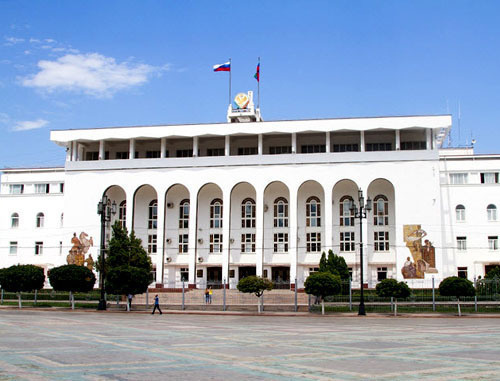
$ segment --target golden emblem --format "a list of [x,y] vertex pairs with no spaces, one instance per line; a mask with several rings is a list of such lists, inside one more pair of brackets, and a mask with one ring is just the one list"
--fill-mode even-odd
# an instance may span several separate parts
[[237,105],[239,109],[243,109],[247,108],[248,105],[250,100],[247,94],[243,93],[238,93],[234,99],[235,104]]

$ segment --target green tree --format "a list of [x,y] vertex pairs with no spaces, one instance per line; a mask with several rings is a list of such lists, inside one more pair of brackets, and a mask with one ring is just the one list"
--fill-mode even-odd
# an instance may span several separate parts
[[[146,251],[142,246],[142,241],[134,235],[134,231],[129,235],[118,220],[112,227],[112,237],[109,243],[109,253],[106,258],[106,290],[111,293],[129,295],[141,294],[146,291],[153,278],[151,273],[152,269],[151,259]],[[127,310],[129,310],[129,305],[127,302]]]
[[273,287],[273,283],[269,279],[256,276],[250,276],[240,279],[237,285],[237,289],[241,292],[246,293],[253,293],[259,298],[258,303],[258,312],[261,313],[261,297],[266,290],[270,291]]
[[18,297],[18,302],[19,308],[22,308],[21,296],[21,292],[29,292],[35,290],[39,290],[43,287],[45,280],[44,270],[38,266],[32,265],[15,265],[3,270],[1,276],[2,288],[9,292],[16,292]]
[[500,267],[498,266],[495,267],[489,271],[488,272],[485,276],[485,279],[493,279],[495,278],[500,279]]
[[339,275],[334,275],[328,272],[316,272],[309,275],[304,284],[306,293],[316,296],[321,298],[322,308],[322,313],[324,316],[324,298],[327,296],[339,294],[341,290],[341,281]]
[[72,309],[74,309],[75,304],[74,299],[74,292],[88,292],[93,289],[96,279],[94,274],[91,270],[84,266],[72,265],[65,265],[53,268],[49,271],[48,275],[51,285],[55,291],[70,291],[70,296]]
[[348,280],[350,276],[349,274],[349,270],[344,258],[333,253],[330,249],[328,253],[327,266],[328,271],[334,275],[339,275],[341,280]]
[[319,264],[319,272],[328,272],[328,264],[325,252],[323,252],[321,256],[321,258]]
[[475,296],[475,290],[472,282],[466,279],[454,276],[443,279],[439,286],[439,291],[440,295],[445,296],[453,296],[457,298],[458,313],[461,317],[460,301],[460,297]]
[[376,285],[376,292],[379,297],[390,297],[395,299],[394,316],[397,316],[397,299],[401,298],[401,299],[409,297],[411,293],[411,291],[407,284],[403,282],[399,282],[394,279],[385,279]]

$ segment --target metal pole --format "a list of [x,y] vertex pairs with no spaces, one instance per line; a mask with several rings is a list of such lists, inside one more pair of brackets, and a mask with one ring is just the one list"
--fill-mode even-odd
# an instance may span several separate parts
[[308,311],[311,312],[311,294],[308,294]]
[[393,297],[391,297],[390,302],[391,308],[391,312],[395,311],[394,310]]
[[[477,297],[477,292],[474,296],[475,310],[476,314],[478,312]],[[477,291],[477,281],[475,276],[474,279],[474,287]]]
[[232,69],[231,58],[229,58],[230,69],[229,72],[229,105],[231,105],[231,81]]
[[107,203],[105,203],[102,201],[101,220],[101,226],[100,249],[101,253],[100,262],[100,293],[100,298],[98,306],[98,310],[106,310],[105,291],[104,287],[105,269],[105,233],[106,213]]
[[432,279],[432,307],[434,312],[436,311],[435,298],[435,280],[433,276]]
[[225,279],[224,277],[223,284],[223,311],[226,311],[226,284]]
[[5,289],[1,288],[1,297],[0,304],[3,304],[4,298],[4,290]]
[[294,302],[294,311],[296,312],[298,311],[297,300],[297,280],[295,277],[295,285]]
[[359,213],[360,236],[360,283],[361,281],[360,288],[360,302],[359,306],[358,315],[366,315],[365,309],[364,298],[363,264],[363,245],[362,226],[362,222],[364,205],[360,205],[359,208],[360,208]]
[[260,296],[261,308],[261,312],[265,311],[264,310],[264,294],[262,294],[261,298]]
[[36,307],[37,303],[37,290],[35,290],[34,297],[34,304]]
[[181,309],[184,310],[185,308],[185,282],[183,279],[182,284],[182,302]]
[[353,278],[349,277],[349,310],[352,311],[352,279]]
[[146,291],[146,310],[149,310],[149,286]]

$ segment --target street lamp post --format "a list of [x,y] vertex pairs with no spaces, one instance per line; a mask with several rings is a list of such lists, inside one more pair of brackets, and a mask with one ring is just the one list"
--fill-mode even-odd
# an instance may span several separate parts
[[105,277],[105,258],[106,242],[105,231],[107,222],[111,221],[111,215],[116,213],[116,203],[114,200],[112,204],[107,195],[103,195],[102,199],[98,204],[98,208],[97,212],[101,217],[101,229],[100,250],[101,254],[99,264],[100,262],[100,285],[101,293],[99,302],[98,306],[98,310],[106,310],[105,289],[105,285],[104,281]]
[[364,298],[363,261],[363,246],[362,219],[367,217],[367,212],[371,211],[372,207],[372,201],[369,196],[365,204],[362,188],[358,188],[358,199],[359,207],[351,200],[350,210],[354,213],[355,218],[359,218],[359,225],[360,235],[359,239],[360,245],[360,302],[359,306],[358,315],[366,315],[365,309]]

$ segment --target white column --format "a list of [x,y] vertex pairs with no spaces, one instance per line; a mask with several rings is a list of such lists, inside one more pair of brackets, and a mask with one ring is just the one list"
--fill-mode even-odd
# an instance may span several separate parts
[[330,131],[327,131],[326,134],[325,144],[326,146],[326,153],[330,153],[331,151],[331,135]]
[[84,159],[84,146],[79,144],[78,145],[78,153],[77,157],[78,161],[83,161]]
[[72,143],[68,143],[70,144],[67,144],[66,149],[66,161],[71,161],[72,159]]
[[100,140],[99,145],[99,160],[104,160],[105,158],[105,142],[104,140]]
[[[367,212],[367,217],[363,219],[362,224],[363,222],[363,232],[362,236],[363,244],[363,278],[365,284],[370,284],[372,274],[368,272],[368,260],[373,247],[373,241],[369,241],[368,228],[368,224],[372,215],[371,212]],[[367,199],[368,195],[367,189],[363,189],[363,193],[365,197],[365,204]],[[358,228],[358,236],[359,234],[359,226]]]
[[164,195],[164,192],[158,192],[157,207],[157,229],[156,233],[157,237],[157,251],[156,258],[154,258],[156,265],[156,283],[160,283],[163,284],[164,282],[163,275],[164,277],[165,257],[164,252],[165,240],[164,236],[165,228],[165,197],[161,197]]
[[333,249],[333,200],[332,189],[330,185],[323,186],[324,190],[325,197],[324,202],[324,216],[323,220],[324,232],[324,250],[327,254],[329,249]]
[[360,131],[360,152],[365,152],[365,135],[364,131]]
[[222,258],[222,280],[228,284],[229,280],[229,273],[230,251],[230,235],[231,233],[230,228],[231,222],[230,218],[231,204],[231,190],[226,188],[223,192],[223,227],[222,231],[223,235],[223,239],[222,243],[223,247]]
[[432,144],[432,131],[429,127],[427,130],[426,128],[426,142],[427,140],[426,149],[428,150],[433,149]]
[[161,145],[160,154],[160,158],[166,158],[166,138],[161,138]]
[[290,283],[293,284],[295,283],[295,279],[298,278],[297,270],[297,266],[298,244],[305,245],[305,242],[297,242],[297,230],[298,226],[297,215],[297,188],[290,188],[289,213],[289,246],[290,268]]
[[198,155],[198,137],[196,136],[194,137],[193,138],[193,157],[197,157]]
[[262,155],[263,153],[263,136],[262,134],[258,134],[258,155]]
[[78,143],[75,141],[74,141],[70,144],[72,144],[72,161],[77,161],[78,155]]
[[226,136],[225,137],[225,156],[229,156],[230,154],[230,136],[228,135]]
[[130,139],[129,146],[129,159],[135,159],[135,139]]
[[262,277],[263,275],[264,246],[264,189],[256,189],[256,254],[256,275]]
[[195,287],[196,283],[196,274],[197,252],[197,216],[198,212],[197,199],[198,189],[189,189],[190,199],[189,224],[188,252],[189,276],[189,287]]
[[296,153],[296,133],[292,133],[291,139],[291,143],[292,149],[291,147],[292,153]]
[[395,150],[400,150],[400,130],[395,130]]
[[128,192],[126,192],[126,228],[130,234],[133,228],[133,222],[134,202],[134,191]]

